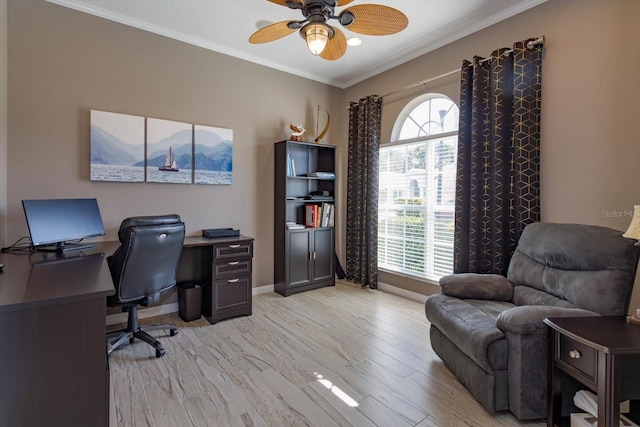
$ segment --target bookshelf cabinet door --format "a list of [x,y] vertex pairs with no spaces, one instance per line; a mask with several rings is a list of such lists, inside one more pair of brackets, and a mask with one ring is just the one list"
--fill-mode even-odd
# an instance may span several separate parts
[[334,258],[334,237],[333,228],[323,228],[314,230],[313,249],[313,280],[325,280],[333,278],[335,273]]
[[289,233],[289,252],[288,267],[289,275],[288,286],[294,287],[309,284],[311,277],[310,273],[311,269],[310,250],[312,234],[309,230],[302,230]]

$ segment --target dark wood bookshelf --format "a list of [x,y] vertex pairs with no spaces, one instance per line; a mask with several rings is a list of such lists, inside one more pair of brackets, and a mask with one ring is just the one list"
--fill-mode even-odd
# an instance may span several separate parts
[[[336,147],[331,145],[290,141],[275,142],[274,198],[274,290],[284,296],[325,286],[335,286],[335,235],[334,226],[288,229],[287,222],[305,225],[305,206],[312,204],[320,206],[324,203],[334,204],[334,224],[336,219],[335,214],[335,157]],[[314,193],[327,192],[327,198],[319,199],[304,199]],[[326,172],[333,176],[307,176],[308,173]]]

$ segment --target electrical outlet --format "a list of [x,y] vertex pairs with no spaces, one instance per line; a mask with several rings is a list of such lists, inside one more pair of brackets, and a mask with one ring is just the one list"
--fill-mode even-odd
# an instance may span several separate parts
[[636,315],[639,316],[640,316],[640,308],[637,308],[636,311]]

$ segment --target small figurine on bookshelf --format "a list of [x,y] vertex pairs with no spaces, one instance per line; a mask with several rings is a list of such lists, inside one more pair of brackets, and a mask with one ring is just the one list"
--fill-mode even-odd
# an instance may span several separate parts
[[290,124],[290,129],[293,131],[289,139],[292,141],[303,142],[303,135],[306,131],[302,124]]

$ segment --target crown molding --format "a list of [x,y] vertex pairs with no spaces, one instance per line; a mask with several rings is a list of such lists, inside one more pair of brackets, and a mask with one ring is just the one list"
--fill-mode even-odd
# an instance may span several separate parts
[[484,19],[478,20],[471,17],[456,23],[454,28],[450,31],[443,32],[440,30],[441,35],[428,36],[428,39],[418,39],[414,42],[397,51],[393,56],[389,57],[384,61],[378,62],[376,68],[368,68],[369,72],[359,73],[345,81],[340,82],[338,87],[345,89],[395,67],[424,55],[448,44],[472,34],[506,19],[546,2],[547,0],[529,0],[503,9],[498,13]]
[[156,34],[199,47],[294,75],[339,88],[345,89],[462,38],[474,33],[543,3],[548,0],[529,0],[506,7],[489,17],[479,20],[472,17],[457,22],[447,31],[437,30],[427,37],[417,39],[384,60],[377,58],[366,64],[359,70],[343,78],[335,79],[294,67],[288,66],[259,57],[206,40],[145,22],[140,20],[72,0],[45,0],[48,2]]

